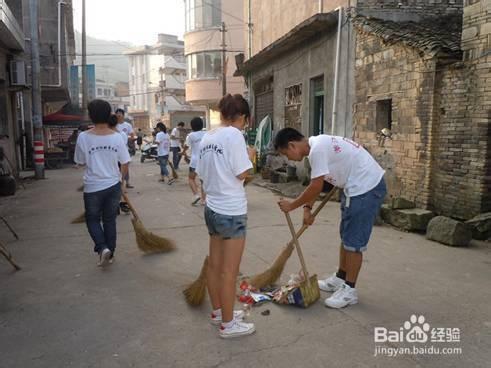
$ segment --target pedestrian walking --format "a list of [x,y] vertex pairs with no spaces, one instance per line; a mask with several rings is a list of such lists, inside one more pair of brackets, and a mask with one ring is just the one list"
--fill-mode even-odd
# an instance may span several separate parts
[[236,295],[236,281],[245,244],[247,221],[247,199],[243,184],[245,178],[252,167],[251,158],[254,152],[246,146],[241,131],[245,126],[250,116],[249,104],[241,95],[233,95],[228,94],[222,98],[218,105],[221,116],[221,126],[205,134],[200,144],[200,156],[197,167],[197,172],[203,182],[204,191],[207,196],[205,210],[205,219],[209,235],[209,256],[207,278],[207,285],[213,311],[211,315],[211,322],[220,325],[219,336],[223,338],[230,338],[252,334],[255,330],[254,324],[243,322],[244,311],[234,311],[234,307]]
[[[126,144],[128,152],[129,150],[129,142],[134,140],[135,136],[134,131],[132,125],[124,120],[125,112],[122,108],[118,108],[115,112],[118,122],[117,129],[120,133],[124,133],[127,137]],[[129,166],[127,172],[125,179],[126,188],[134,188],[130,183]]]
[[[121,176],[125,176],[130,160],[128,151],[121,135],[113,131],[109,126],[109,122],[111,114],[111,107],[108,102],[101,100],[92,100],[88,106],[89,116],[95,127],[82,133],[78,136],[75,152],[75,163],[85,166],[84,181],[84,201],[87,227],[94,244],[94,250],[99,256],[99,266],[105,266],[114,259],[116,247],[116,220],[121,194]],[[117,163],[121,162],[121,173]]]
[[161,178],[158,180],[164,184],[167,178],[170,186],[174,181],[174,179],[169,177],[169,172],[167,168],[168,161],[169,157],[170,139],[169,135],[167,133],[167,129],[165,125],[161,122],[159,122],[156,127],[157,132],[155,142],[158,146],[158,160],[160,168],[160,172]]
[[199,190],[199,185],[196,180],[197,178],[196,169],[199,159],[199,149],[200,143],[203,137],[206,132],[202,130],[204,126],[203,120],[199,117],[194,117],[190,123],[192,131],[186,138],[186,142],[183,149],[182,155],[186,155],[187,151],[191,149],[191,157],[189,165],[189,169],[188,182],[192,192],[193,196],[192,205],[197,205],[200,201],[203,205],[205,200],[203,190]]
[[325,181],[341,189],[341,217],[340,232],[341,242],[338,271],[325,280],[319,280],[319,289],[329,292],[334,292],[331,297],[325,299],[325,305],[332,308],[339,308],[358,303],[358,293],[355,287],[362,264],[363,254],[366,250],[375,220],[386,194],[386,185],[384,179],[384,171],[371,155],[359,144],[349,139],[337,136],[325,135],[314,136],[307,139],[299,132],[292,128],[284,128],[277,133],[274,144],[276,149],[290,160],[302,161],[305,156],[309,158],[311,169],[311,182],[302,194],[293,201],[279,200],[279,207],[286,213],[303,206],[304,210],[304,224],[312,225],[314,219],[311,212],[313,204],[322,190]]
[[170,140],[170,149],[172,153],[172,162],[175,170],[179,170],[179,165],[181,158],[181,145],[184,140],[184,126],[185,126],[184,122],[179,122],[177,126],[171,131]]
[[142,128],[139,128],[137,134],[137,140],[138,150],[142,151],[141,150],[141,147],[143,143],[144,134],[141,129]]

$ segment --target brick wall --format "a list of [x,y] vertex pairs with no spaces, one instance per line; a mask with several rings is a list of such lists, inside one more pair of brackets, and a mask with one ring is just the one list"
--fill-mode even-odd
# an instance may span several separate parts
[[[489,148],[489,113],[480,107],[479,87],[483,74],[478,72],[478,63],[459,63],[442,71],[437,86],[436,92],[440,97],[439,117],[434,142],[435,148],[432,165],[432,197],[431,206],[439,213],[458,218],[467,219],[480,213],[491,210],[489,197],[486,201],[486,193],[489,193],[489,184],[485,184],[486,168],[489,164],[488,152]],[[487,84],[491,87],[491,72]]]
[[[433,112],[434,61],[422,59],[416,50],[395,45],[387,47],[375,36],[358,32],[357,37],[355,79],[356,87],[355,128],[354,138],[368,149],[386,170],[386,177],[390,196],[401,196],[414,201],[421,207],[428,207],[430,196],[429,182],[430,178],[430,146]],[[384,145],[380,146],[375,125],[377,100],[392,99],[392,140],[386,140]]]

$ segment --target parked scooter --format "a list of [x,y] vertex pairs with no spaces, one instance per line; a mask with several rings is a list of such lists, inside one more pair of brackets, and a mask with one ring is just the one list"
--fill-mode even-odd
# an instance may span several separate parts
[[150,159],[157,160],[158,158],[158,146],[159,145],[150,143],[144,142],[146,143],[142,146],[141,153],[140,162],[143,163],[146,159]]

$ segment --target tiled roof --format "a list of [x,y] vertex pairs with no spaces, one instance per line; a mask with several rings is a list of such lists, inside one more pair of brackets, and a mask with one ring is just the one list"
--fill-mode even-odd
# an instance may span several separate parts
[[431,22],[418,23],[412,22],[397,22],[368,17],[357,15],[352,18],[353,25],[361,30],[375,35],[381,38],[388,44],[401,43],[421,50],[431,56],[435,56],[454,57],[459,58],[461,54],[460,44],[461,38],[461,24],[453,19],[446,21],[442,19]]

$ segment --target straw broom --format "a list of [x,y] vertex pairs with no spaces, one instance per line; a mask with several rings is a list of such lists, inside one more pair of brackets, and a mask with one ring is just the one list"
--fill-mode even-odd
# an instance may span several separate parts
[[77,224],[84,223],[86,221],[85,216],[85,212],[82,213],[78,216],[74,218],[71,222],[71,224]]
[[133,215],[132,222],[134,228],[136,241],[139,249],[146,253],[169,252],[175,249],[175,245],[173,241],[169,239],[161,237],[149,231],[145,228],[138,215],[125,193],[121,194],[128,205]]
[[[294,249],[294,239],[292,239],[283,249],[279,255],[268,269],[262,273],[252,276],[249,281],[251,285],[259,289],[275,283],[281,275],[288,260]],[[317,215],[332,197],[336,191],[334,187],[324,198],[311,215],[315,218]],[[297,241],[309,226],[304,224],[296,234]]]
[[[272,265],[272,266],[262,273],[251,277],[249,281],[251,285],[259,289],[272,284],[280,277],[287,261],[291,255],[294,249],[294,239],[292,239],[282,251]],[[187,302],[191,305],[196,306],[201,304],[204,298],[206,283],[206,272],[208,257],[206,257],[203,264],[201,272],[198,278],[183,291]],[[336,188],[333,188],[324,198],[313,213],[314,218],[318,214],[335,193]],[[303,225],[301,229],[296,234],[297,240],[305,231],[308,227],[308,225]]]
[[173,178],[177,180],[178,179],[178,175],[173,165],[169,160],[168,163],[171,169]]
[[208,263],[208,256],[206,256],[200,273],[199,277],[184,290],[183,291],[186,301],[189,305],[196,306],[200,305],[203,301],[205,296],[206,290],[206,278]]

